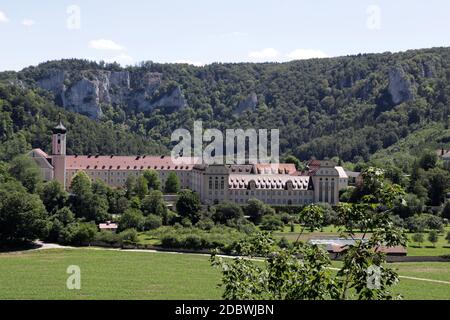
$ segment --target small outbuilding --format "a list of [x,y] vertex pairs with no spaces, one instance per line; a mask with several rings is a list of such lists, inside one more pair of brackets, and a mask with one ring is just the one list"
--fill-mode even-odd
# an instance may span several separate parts
[[[312,239],[307,242],[318,245],[322,245],[326,247],[326,249],[332,258],[339,258],[342,254],[347,248],[347,247],[355,244],[355,240],[351,239],[333,238],[335,239]],[[375,252],[380,252],[384,253],[389,256],[407,256],[407,249],[402,246],[379,246],[375,248]],[[367,241],[366,239],[362,241]]]
[[106,223],[100,223],[99,226],[100,231],[109,231],[116,232],[118,228],[118,224],[116,223],[111,223],[111,221],[107,221]]

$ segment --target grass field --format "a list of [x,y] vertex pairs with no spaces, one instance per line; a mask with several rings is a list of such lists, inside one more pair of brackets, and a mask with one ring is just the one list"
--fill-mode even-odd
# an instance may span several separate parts
[[[427,239],[429,233],[424,233],[425,241],[419,245],[411,240],[412,234],[407,234],[409,241],[407,250],[408,252],[408,256],[433,256],[450,255],[450,245],[445,238],[446,234],[450,231],[450,226],[447,226],[444,232],[439,234],[438,241],[434,247]],[[312,238],[327,237],[339,237],[339,228],[332,226],[327,226],[320,232],[315,232],[311,233],[307,231],[304,231],[300,239],[304,241],[307,241]],[[295,225],[294,232],[291,232],[289,226],[285,226],[285,230],[273,234],[279,238],[284,237],[290,241],[295,241],[300,233],[301,225]]]
[[[220,280],[220,273],[209,265],[208,257],[199,255],[186,255],[166,253],[131,252],[90,249],[53,249],[20,253],[0,254],[0,299],[220,299],[222,290],[216,286]],[[405,299],[450,299],[450,284],[435,283],[415,280],[402,279],[395,291],[403,295]],[[402,263],[390,265],[399,269],[400,275],[446,281],[450,281],[450,263]],[[81,270],[81,290],[66,290],[67,270],[68,265],[78,265]]]

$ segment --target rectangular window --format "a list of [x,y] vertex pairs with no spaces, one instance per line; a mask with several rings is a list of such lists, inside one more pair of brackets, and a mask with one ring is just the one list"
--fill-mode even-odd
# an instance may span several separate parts
[[333,182],[335,181],[331,182],[331,203],[334,204],[335,202],[335,193],[334,195],[335,182]]
[[320,182],[319,185],[319,202],[323,202],[323,182]]

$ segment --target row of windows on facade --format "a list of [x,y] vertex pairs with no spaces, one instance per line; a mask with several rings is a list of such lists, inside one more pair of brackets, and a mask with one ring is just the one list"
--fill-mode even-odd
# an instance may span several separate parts
[[[290,191],[282,190],[284,191],[265,190],[248,191],[240,190],[229,190],[229,193],[234,196],[239,195],[244,196],[242,195],[247,195],[275,196],[299,196],[308,198],[313,196],[313,191],[306,191],[302,190],[294,191]],[[218,194],[218,191],[212,192],[214,191],[209,191],[210,195],[214,194]],[[224,195],[224,192],[220,190],[220,194]]]
[[[225,189],[225,182],[226,181],[222,180],[220,182],[220,189]],[[219,189],[219,181],[217,180],[215,181],[214,182],[214,189]],[[213,189],[213,182],[210,177],[209,184],[209,189]]]
[[[263,199],[264,202],[268,204],[281,204],[285,205],[304,204],[309,204],[313,203],[313,199],[299,199],[293,198],[295,199]],[[250,199],[248,198],[234,198],[233,201],[237,203],[246,203]]]
[[[188,170],[192,169],[188,166],[184,167],[185,166],[179,166],[181,167],[176,166],[173,168],[170,166],[164,167],[166,166],[157,167],[159,166],[146,166],[148,167],[142,166],[132,166],[134,167],[129,166],[123,167],[119,166],[115,167],[113,166],[109,166],[109,167],[104,165],[102,166],[95,165],[91,167],[91,165],[87,165],[86,169],[92,169],[97,170],[95,169],[110,170],[124,170],[125,168],[128,170],[142,170],[146,169],[163,170]],[[77,162],[75,162],[76,166]]]
[[[95,171],[87,171],[87,174],[92,176],[93,175],[101,176],[100,175],[106,176],[111,175],[109,176],[114,176],[114,175],[118,176],[122,175],[123,176],[133,175],[133,174],[137,176],[141,175],[142,173],[138,171],[133,173],[134,172],[120,172],[114,173],[116,172]],[[78,172],[83,170],[76,170],[70,173],[73,176]],[[184,176],[184,172],[176,172],[177,175]],[[161,172],[161,175],[164,176],[166,175],[165,172]],[[185,174],[188,175],[188,173]]]
[[[99,178],[96,180],[100,180],[106,183],[125,183],[126,181],[126,179],[120,178],[115,178],[117,179],[111,178],[112,179],[103,178]],[[180,179],[180,183],[183,185],[187,184],[187,181],[183,180],[185,179]],[[91,181],[93,182],[97,179],[91,178]],[[66,182],[69,182],[69,177],[67,177],[66,180]],[[163,180],[162,183],[165,183],[165,180]]]
[[[323,202],[325,199],[325,202],[328,202],[331,197],[331,202],[334,203],[335,199],[334,189],[335,185],[335,183],[334,182],[328,183],[330,182],[320,182],[319,187],[319,202]],[[328,191],[332,190],[331,191],[331,192]],[[328,185],[330,184],[331,186]]]
[[[325,178],[325,181],[329,181],[329,178]],[[332,178],[331,177],[331,181],[334,181],[336,179]],[[324,178],[320,178],[320,181],[324,180],[322,179]]]

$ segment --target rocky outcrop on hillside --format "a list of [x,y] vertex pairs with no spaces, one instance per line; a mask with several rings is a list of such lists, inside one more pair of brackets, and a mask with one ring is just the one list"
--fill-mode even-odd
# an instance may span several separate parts
[[257,107],[258,101],[258,100],[257,96],[255,92],[253,92],[247,96],[244,100],[240,101],[237,107],[234,111],[235,114],[239,114],[248,110],[253,110]]
[[388,91],[392,98],[392,102],[396,105],[404,102],[413,100],[414,96],[413,95],[413,89],[414,91],[413,85],[409,79],[408,79],[406,74],[402,67],[399,66],[389,70],[389,80]]
[[180,87],[176,87],[155,99],[154,96],[157,91],[162,86],[162,74],[156,73],[133,74],[128,71],[85,70],[78,74],[70,74],[64,70],[56,69],[47,71],[46,74],[36,81],[37,85],[43,89],[50,91],[55,95],[56,103],[68,110],[86,115],[94,119],[98,119],[102,117],[102,105],[117,105],[130,106],[140,111],[150,111],[155,108],[177,110],[184,108],[187,104]]

